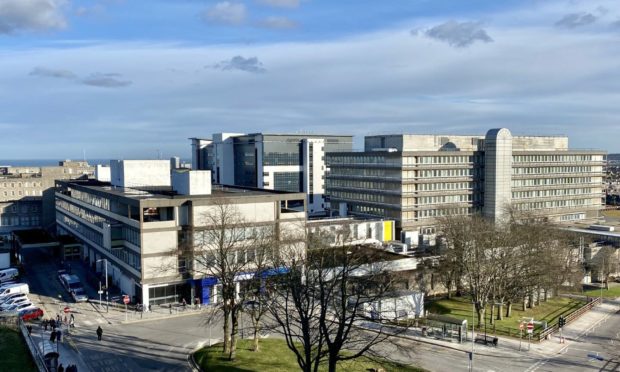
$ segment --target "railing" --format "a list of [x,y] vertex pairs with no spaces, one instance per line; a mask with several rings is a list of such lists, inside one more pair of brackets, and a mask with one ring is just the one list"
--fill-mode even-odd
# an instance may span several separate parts
[[[601,304],[601,297],[592,300],[585,305],[571,313],[565,316],[564,315],[565,324],[568,324],[575,320],[585,313],[590,310],[595,306]],[[538,341],[541,341],[559,330],[559,326],[557,322],[543,330],[538,334]]]

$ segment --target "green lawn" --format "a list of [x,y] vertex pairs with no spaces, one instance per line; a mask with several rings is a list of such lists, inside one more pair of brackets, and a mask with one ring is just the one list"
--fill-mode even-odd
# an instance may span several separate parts
[[620,217],[620,210],[618,209],[614,209],[616,210],[606,210],[602,212],[603,215],[607,217]]
[[[560,297],[554,297],[534,308],[522,312],[522,304],[514,304],[512,308],[512,317],[495,321],[495,333],[517,337],[519,336],[519,323],[522,317],[532,317],[537,321],[545,320],[550,324],[554,323],[560,315],[565,315],[572,312],[585,304],[585,301]],[[472,312],[472,305],[469,297],[454,297],[450,300],[444,299],[431,302],[425,305],[427,310],[431,313],[449,315],[461,319],[468,319],[468,325],[471,330]],[[486,313],[487,332],[493,333],[494,328],[489,322],[490,306],[488,305]],[[539,331],[542,326],[536,326],[535,330]],[[483,325],[480,329],[485,329]]]
[[[610,286],[609,290],[603,289],[602,292],[602,296],[605,298],[616,298],[620,297],[620,285],[611,286],[613,285],[610,282]],[[582,292],[584,295],[592,297],[600,297],[601,293],[601,289],[593,289]]]
[[[274,339],[264,339],[259,342],[262,349],[258,352],[251,352],[252,340],[242,340],[238,341],[237,357],[234,362],[227,361],[221,352],[222,348],[221,344],[201,349],[194,354],[196,362],[200,365],[203,370],[213,372],[243,372],[260,371],[281,372],[298,371],[299,367],[293,354],[288,348],[284,340]],[[388,361],[374,362],[364,358],[340,363],[337,369],[341,371],[365,371],[371,368],[383,367],[386,371],[420,372],[425,370]],[[327,367],[323,366],[320,371],[327,371]]]
[[18,331],[7,328],[0,328],[0,371],[36,371],[36,369],[25,344],[18,332]]

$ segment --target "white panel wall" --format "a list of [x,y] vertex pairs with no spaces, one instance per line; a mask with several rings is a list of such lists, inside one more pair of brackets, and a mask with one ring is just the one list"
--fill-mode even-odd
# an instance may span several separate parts
[[177,235],[177,231],[163,231],[159,232],[144,232],[142,236],[142,250],[143,254],[162,253],[173,252],[177,247],[177,243],[178,239]]
[[[238,211],[241,218],[248,222],[263,222],[274,221],[276,217],[273,202],[267,202],[263,203],[235,204],[231,206]],[[204,226],[205,215],[217,213],[217,206],[196,206],[193,211],[194,225],[197,226]]]
[[171,186],[170,173],[170,162],[167,160],[110,160],[111,174],[111,182],[113,186],[121,187],[156,186]]

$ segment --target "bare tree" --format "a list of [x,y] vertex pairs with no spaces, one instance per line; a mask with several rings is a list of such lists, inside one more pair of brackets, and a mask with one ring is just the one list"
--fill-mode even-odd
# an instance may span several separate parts
[[[390,336],[381,325],[371,333],[359,327],[359,322],[367,318],[364,309],[370,304],[383,298],[393,287],[392,276],[388,275],[385,265],[381,263],[380,252],[374,248],[363,248],[341,244],[326,245],[326,240],[310,233],[306,238],[308,248],[306,256],[294,254],[285,258],[288,271],[278,277],[278,281],[274,287],[274,301],[272,302],[271,313],[286,340],[288,348],[295,354],[298,364],[303,371],[317,371],[322,363],[327,363],[329,372],[335,371],[338,362],[353,359],[373,353],[373,346],[385,341]],[[346,242],[346,237],[340,241]]]
[[194,260],[193,271],[202,275],[216,278],[221,287],[221,300],[217,305],[223,316],[223,332],[224,336],[223,353],[228,353],[231,360],[235,358],[240,313],[243,304],[237,292],[237,286],[240,275],[252,269],[252,260],[248,260],[248,252],[261,237],[260,229],[243,218],[238,209],[230,200],[222,199],[214,199],[213,204],[209,205],[208,210],[199,216],[201,229],[194,232],[193,256]]

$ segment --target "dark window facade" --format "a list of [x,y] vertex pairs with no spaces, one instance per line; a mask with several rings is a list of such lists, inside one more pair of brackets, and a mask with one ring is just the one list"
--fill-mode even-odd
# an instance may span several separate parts
[[274,188],[275,190],[295,192],[300,192],[302,184],[302,172],[274,172]]

